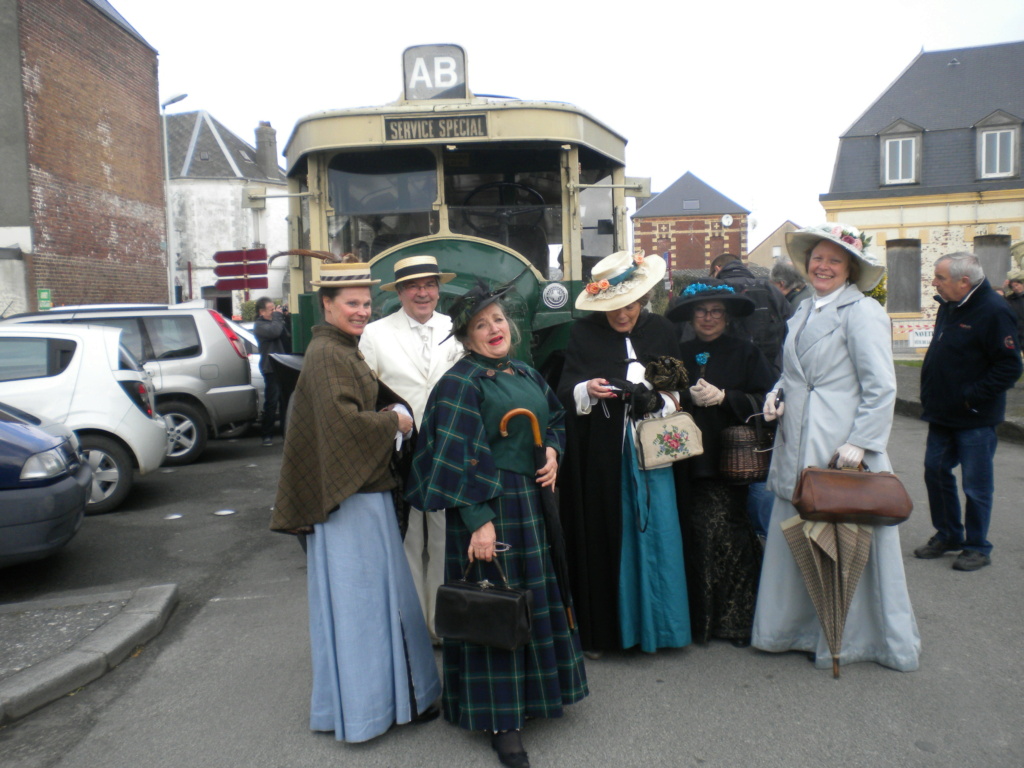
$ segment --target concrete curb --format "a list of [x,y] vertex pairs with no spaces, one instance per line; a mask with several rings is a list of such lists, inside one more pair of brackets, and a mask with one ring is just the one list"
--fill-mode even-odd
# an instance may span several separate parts
[[119,613],[68,651],[27,668],[0,682],[0,725],[14,721],[91,682],[115,667],[129,655],[135,647],[150,640],[162,630],[179,599],[176,583],[142,588],[129,592],[75,597],[18,605],[26,610],[79,605],[87,603],[127,599],[127,603]]

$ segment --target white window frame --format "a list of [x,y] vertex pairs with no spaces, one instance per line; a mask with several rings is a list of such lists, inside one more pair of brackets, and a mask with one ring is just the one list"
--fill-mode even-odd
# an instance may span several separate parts
[[[980,176],[987,179],[1012,177],[1016,175],[1017,159],[1017,128],[1012,127],[1001,127],[982,130],[979,135],[980,149]],[[987,171],[989,155],[989,144],[988,139],[991,135],[996,137],[996,160],[997,168],[993,171]],[[1000,146],[1005,141],[1009,147],[1009,160],[1008,167],[1004,168],[998,166],[998,158]]]
[[[918,179],[918,136],[898,136],[885,139],[883,156],[884,168],[884,183],[888,185],[917,183]],[[902,170],[897,177],[890,175],[891,159],[894,148],[899,152],[898,167]],[[903,176],[902,171],[903,162],[908,151],[909,153],[911,167],[909,176]]]

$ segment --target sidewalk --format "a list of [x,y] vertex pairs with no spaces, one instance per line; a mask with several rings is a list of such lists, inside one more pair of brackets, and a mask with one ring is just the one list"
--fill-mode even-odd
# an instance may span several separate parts
[[178,585],[170,584],[119,592],[75,594],[59,598],[0,605],[0,724],[18,719],[98,678],[124,660],[137,646],[150,640],[160,632],[178,601]]

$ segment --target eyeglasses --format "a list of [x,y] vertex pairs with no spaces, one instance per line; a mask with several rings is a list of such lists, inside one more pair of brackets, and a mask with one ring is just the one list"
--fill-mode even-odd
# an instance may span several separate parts
[[714,319],[722,319],[726,314],[725,308],[714,308],[708,309],[699,307],[694,309],[694,317],[710,317]]

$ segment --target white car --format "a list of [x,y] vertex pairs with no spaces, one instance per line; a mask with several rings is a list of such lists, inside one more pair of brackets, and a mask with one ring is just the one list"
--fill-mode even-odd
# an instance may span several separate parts
[[121,328],[68,324],[34,324],[0,327],[0,400],[49,421],[64,424],[77,434],[82,451],[93,470],[93,486],[85,513],[92,514],[110,511],[122,502],[133,484],[133,466],[141,475],[159,468],[165,457],[169,440],[165,423],[155,410],[152,381],[140,364],[121,342]]

